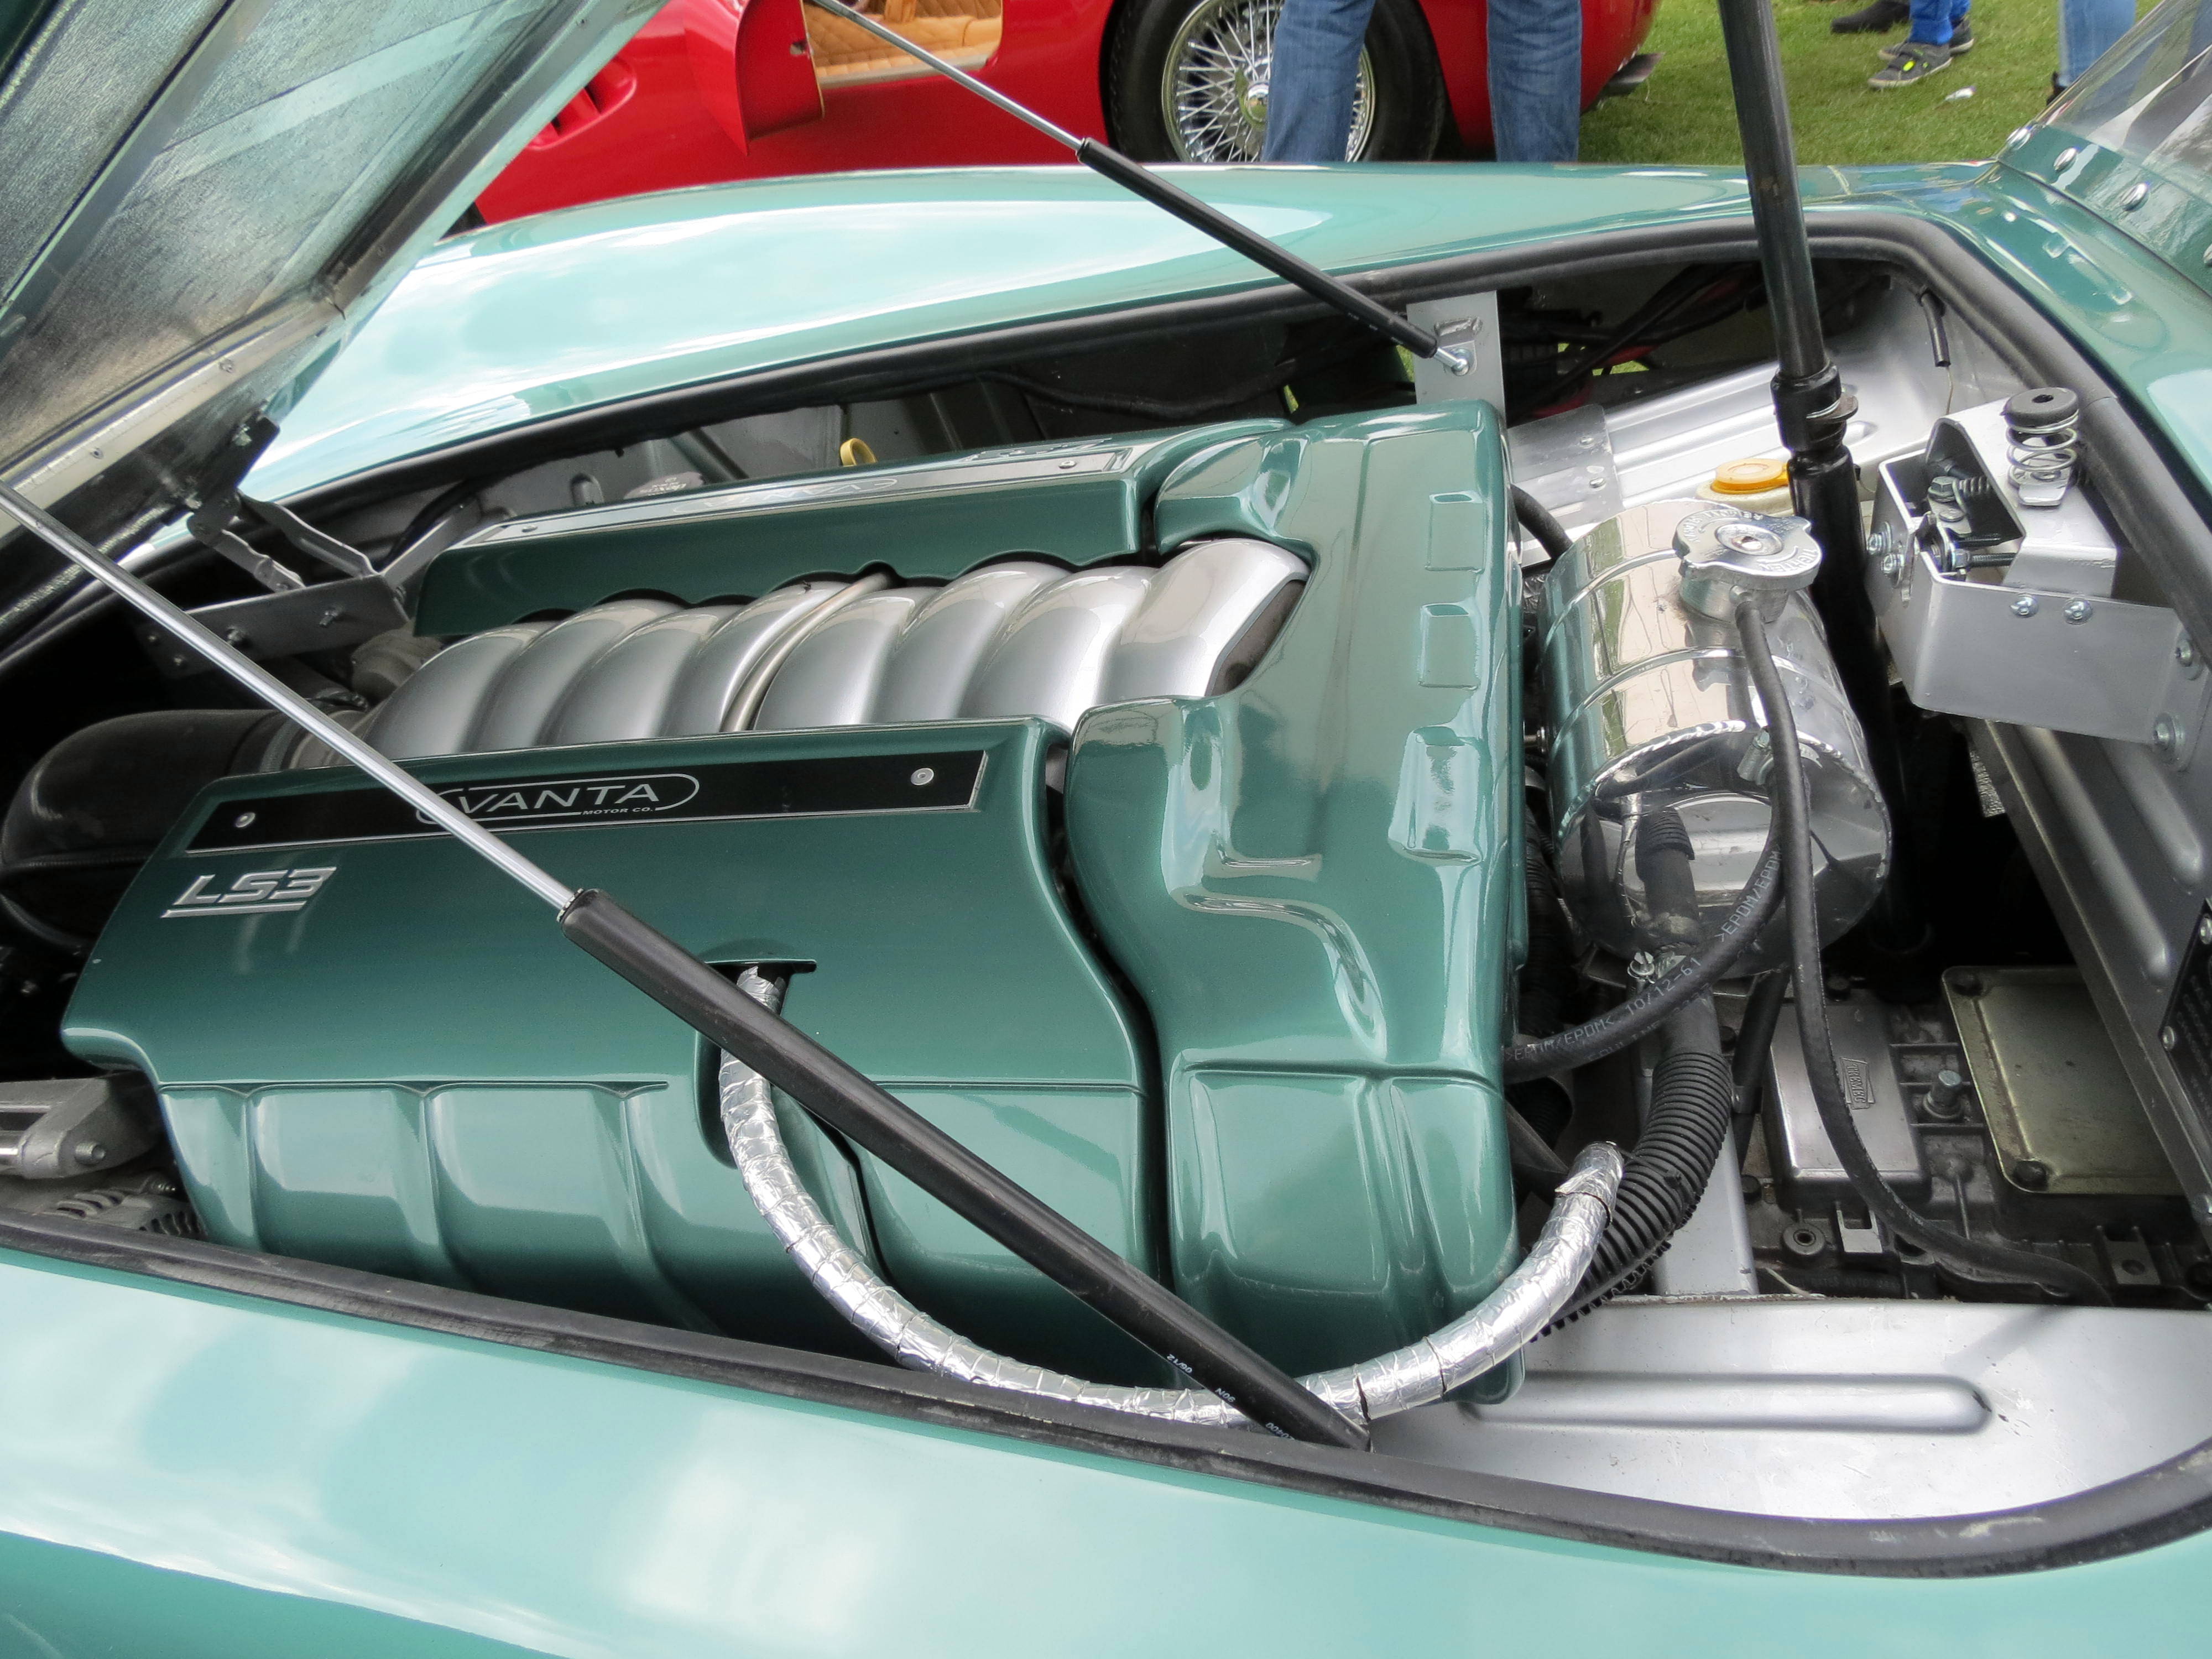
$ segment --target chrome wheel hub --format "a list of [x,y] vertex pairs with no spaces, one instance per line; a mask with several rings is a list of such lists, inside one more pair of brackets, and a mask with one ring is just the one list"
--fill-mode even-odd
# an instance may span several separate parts
[[[1178,28],[1166,55],[1161,88],[1163,114],[1178,160],[1204,163],[1257,161],[1265,138],[1273,37],[1283,0],[1200,0]],[[1366,146],[1373,125],[1374,75],[1368,52],[1361,52],[1346,160],[1358,159]]]

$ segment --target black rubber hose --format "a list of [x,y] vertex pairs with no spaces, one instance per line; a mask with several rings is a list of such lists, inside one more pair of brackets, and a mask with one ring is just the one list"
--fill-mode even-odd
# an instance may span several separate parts
[[1729,969],[1773,916],[1781,897],[1782,840],[1778,818],[1770,822],[1768,838],[1751,880],[1712,940],[1700,954],[1687,957],[1602,1015],[1570,1030],[1507,1048],[1502,1058],[1503,1078],[1508,1084],[1572,1069],[1627,1047],[1712,986]]
[[1516,517],[1520,525],[1556,561],[1570,550],[1572,540],[1556,518],[1528,490],[1516,484],[1510,494]]
[[1526,957],[1519,978],[1519,1029],[1537,1036],[1549,1036],[1569,1025],[1571,1006],[1580,984],[1575,968],[1576,951],[1555,874],[1532,811],[1523,811],[1524,879],[1528,939]]
[[1788,925],[1796,993],[1794,1002],[1808,1079],[1823,1126],[1859,1201],[1892,1236],[1917,1243],[1940,1269],[1967,1280],[2008,1285],[2038,1284],[2055,1294],[2092,1304],[2110,1305],[2112,1297],[2094,1275],[2069,1263],[2028,1251],[1970,1240],[1929,1222],[1907,1206],[1881,1178],[1865,1147],[1839,1082],[1827,1024],[1812,858],[1808,795],[1794,720],[1755,601],[1746,602],[1736,611],[1746,659],[1766,718],[1775,766],[1777,817],[1784,823]]
[[1634,1148],[1630,1154],[1604,1237],[1583,1280],[1559,1317],[1564,1323],[1618,1292],[1647,1267],[1694,1211],[1708,1184],[1729,1127],[1735,1096],[1729,1067],[1722,1052],[1718,1024],[1710,995],[1700,995],[1668,1018],[1666,1048],[1653,1073],[1650,1103]]
[[1656,949],[1687,951],[1702,941],[1695,877],[1692,867],[1695,855],[1694,844],[1677,811],[1670,806],[1662,806],[1639,812],[1633,842],[1635,862],[1645,891],[1650,933]]
[[1790,974],[1779,971],[1763,975],[1753,986],[1747,999],[1731,1063],[1735,1097],[1735,1116],[1738,1156],[1747,1156],[1751,1130],[1760,1110],[1772,1042],[1789,988]]

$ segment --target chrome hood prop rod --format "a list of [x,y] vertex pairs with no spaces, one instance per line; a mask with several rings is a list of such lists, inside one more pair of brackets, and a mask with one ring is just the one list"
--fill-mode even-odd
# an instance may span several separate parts
[[1438,337],[1337,277],[1296,255],[1103,143],[1075,136],[904,37],[884,23],[841,0],[806,0],[875,35],[1070,150],[1083,165],[1149,202],[1421,358],[1436,360],[1456,374],[1467,374],[1474,366],[1468,352],[1442,345]]
[[1293,1438],[1364,1450],[1365,1432],[1237,1339],[1130,1264],[601,891],[570,889],[115,563],[64,524],[3,483],[0,510],[261,701],[319,741],[556,910],[564,934],[725,1052],[737,1056],[826,1124],[878,1158],[1260,1425]]

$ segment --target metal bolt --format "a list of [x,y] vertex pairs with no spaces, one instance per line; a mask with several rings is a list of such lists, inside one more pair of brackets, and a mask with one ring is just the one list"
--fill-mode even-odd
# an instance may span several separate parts
[[2180,732],[2178,724],[2171,715],[2160,714],[2154,721],[2152,737],[2153,745],[2161,758],[2170,762],[2177,757],[2180,744]]
[[235,647],[242,647],[248,643],[248,636],[243,629],[234,626],[225,629],[224,637],[226,642]]
[[2011,611],[2014,616],[2024,618],[2034,617],[2039,609],[2039,601],[2036,596],[2030,594],[2023,594],[2014,601],[2010,607]]
[[2174,648],[2174,660],[2190,678],[2197,678],[2202,667],[2190,635],[2185,632],[2178,636]]
[[1966,1086],[1966,1079],[1955,1070],[1945,1069],[1938,1072],[1930,1085],[1925,1103],[1929,1115],[1946,1120],[1954,1120],[1963,1115],[1964,1107],[1960,1097]]
[[333,606],[324,609],[319,618],[319,625],[325,628],[329,628],[343,618],[344,612],[341,607]]
[[2054,172],[2064,172],[2080,156],[2080,149],[2075,147],[2069,147],[2060,152],[2054,159]]
[[2033,134],[2033,125],[2024,125],[2014,129],[2008,135],[2005,145],[2006,149],[2016,148],[2026,142]]
[[240,814],[234,819],[234,827],[241,830],[251,826],[256,820],[257,814],[250,811]]
[[1893,586],[1902,585],[1907,569],[1907,556],[1901,551],[1891,550],[1879,555],[1879,568]]
[[2160,1029],[2159,1038],[2161,1048],[2166,1051],[2171,1053],[2175,1049],[2178,1042],[2178,1035],[2173,1027],[2167,1025]]
[[72,1155],[76,1162],[86,1167],[96,1167],[106,1162],[108,1157],[108,1150],[98,1140],[88,1139],[76,1143],[72,1149]]
[[2014,1184],[2031,1191],[2042,1191],[2049,1186],[2051,1177],[2051,1171],[2047,1164],[2037,1159],[2021,1159],[2013,1164],[2009,1171],[2010,1177]]
[[1606,480],[1601,477],[1594,477],[1589,480],[1589,488],[1594,491],[1601,491],[1606,488]]
[[936,775],[933,769],[925,766],[915,769],[910,775],[910,783],[915,787],[925,787],[933,782]]
[[2149,192],[2149,187],[2147,182],[2139,180],[2130,187],[2123,195],[2118,204],[2123,210],[2132,210],[2141,206],[2147,198]]
[[2212,945],[2212,915],[2200,919],[2197,931],[2197,935],[2200,942],[2207,945]]
[[2076,624],[2086,623],[2094,615],[2094,608],[2087,599],[2076,598],[2066,605],[2063,614],[2067,623]]

